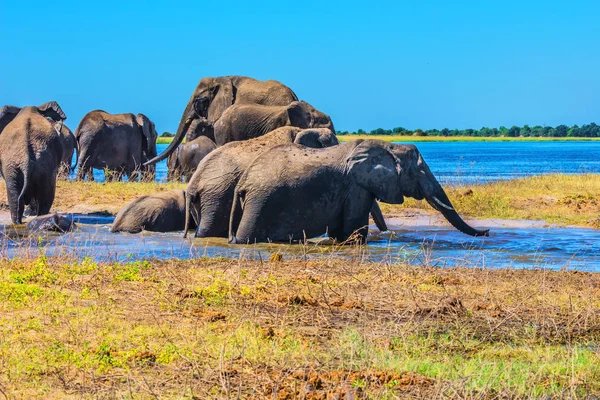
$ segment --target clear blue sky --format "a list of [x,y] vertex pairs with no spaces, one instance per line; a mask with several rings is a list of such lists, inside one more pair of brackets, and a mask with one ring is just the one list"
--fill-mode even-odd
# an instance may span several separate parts
[[411,129],[492,127],[531,124],[546,125],[600,123],[600,1],[451,1],[445,0],[340,2],[299,0],[289,1],[100,1],[20,1],[0,0],[0,35],[2,42],[0,68],[0,104],[33,105],[53,99],[58,101],[68,115],[67,123],[74,130],[83,114],[98,107],[110,112],[143,112],[156,122],[158,132],[175,130],[188,98],[201,77],[238,74],[264,79],[278,79],[292,88],[298,96],[331,115],[338,130],[404,127]]

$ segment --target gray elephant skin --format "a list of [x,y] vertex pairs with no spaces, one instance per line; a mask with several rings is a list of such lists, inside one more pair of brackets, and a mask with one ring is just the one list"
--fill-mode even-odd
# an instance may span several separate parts
[[234,190],[239,178],[255,158],[267,150],[278,145],[293,143],[315,147],[325,147],[337,145],[338,141],[334,133],[327,129],[310,129],[304,130],[294,127],[282,127],[263,136],[246,141],[234,142],[219,147],[202,160],[194,173],[186,190],[186,228],[188,225],[191,217],[198,227],[195,234],[196,237],[227,237],[229,218]]
[[31,106],[20,108],[12,106],[3,108],[0,117],[0,121],[11,119],[4,127],[0,135],[0,171],[5,181],[12,222],[16,224],[21,224],[25,205],[29,205],[34,215],[43,215],[49,212],[54,199],[56,187],[56,181],[59,165],[62,159],[62,147],[60,135],[62,122],[67,118],[57,102],[52,101],[37,107]]
[[178,128],[171,144],[164,152],[151,162],[154,163],[160,161],[172,153],[182,141],[194,120],[200,118],[206,118],[214,124],[218,121],[226,110],[233,105],[250,104],[269,106],[286,106],[298,100],[297,96],[291,89],[280,82],[273,80],[260,81],[246,76],[223,76],[202,78],[189,100],[182,115]]
[[93,180],[93,169],[100,169],[106,171],[106,181],[120,179],[123,175],[127,175],[130,181],[136,181],[141,173],[143,180],[153,180],[155,176],[155,166],[144,167],[142,163],[156,156],[156,145],[157,133],[151,120],[143,114],[110,114],[101,110],[95,110],[85,115],[76,130],[75,135],[79,148],[77,180],[83,180],[86,175],[89,180]]
[[216,148],[214,141],[214,129],[212,123],[205,118],[201,118],[193,121],[191,126],[186,135],[185,143],[175,149],[175,151],[169,155],[167,162],[168,172],[168,181],[181,181],[182,176],[188,183],[196,168],[202,159],[209,153]]
[[[216,146],[220,146],[233,141],[242,141],[259,137],[282,126],[292,126],[305,129],[310,128],[326,128],[335,133],[333,123],[328,115],[319,111],[307,102],[301,101],[295,101],[285,106],[269,106],[253,104],[236,104],[228,108],[214,124],[214,134]],[[183,135],[176,135],[167,149],[160,155],[153,159],[149,163],[157,162],[163,159],[173,151],[183,139]],[[201,111],[203,106],[198,106]]]
[[72,162],[73,156],[77,148],[77,141],[72,131],[63,123],[61,130],[61,134],[60,134],[62,149],[63,150],[61,163],[59,168],[58,177],[60,179],[67,179],[70,172],[74,169],[76,164],[72,166]]
[[111,232],[121,232],[138,233],[143,230],[159,232],[180,231],[184,229],[185,217],[185,191],[178,189],[169,191],[157,193],[140,197],[123,207],[118,213],[111,227]]
[[[229,241],[233,243],[249,243],[270,241],[279,242],[301,241],[327,233],[330,237],[340,242],[345,242],[350,238],[360,241],[366,241],[369,211],[375,198],[393,204],[402,204],[405,196],[425,200],[438,211],[458,230],[471,236],[488,236],[488,230],[477,230],[466,224],[454,209],[443,189],[429,169],[416,147],[412,145],[396,145],[377,140],[359,140],[324,149],[314,149],[293,145],[279,146],[264,153],[255,159],[240,179],[236,188],[230,218]],[[285,165],[287,168],[268,168],[272,165]]]
[[64,233],[69,232],[76,228],[76,225],[71,218],[55,213],[51,215],[38,216],[32,219],[27,225],[27,230],[31,233],[36,233],[44,231]]

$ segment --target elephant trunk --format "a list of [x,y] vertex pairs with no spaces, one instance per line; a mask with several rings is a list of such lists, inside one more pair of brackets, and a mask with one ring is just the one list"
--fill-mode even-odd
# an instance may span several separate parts
[[159,155],[154,157],[143,164],[147,166],[147,165],[154,164],[163,160],[169,156],[182,142],[192,122],[192,118],[186,118],[190,113],[192,109],[192,103],[189,103],[184,112],[184,116],[181,121],[179,125],[178,129],[173,139],[165,151]]
[[439,183],[431,172],[426,164],[422,162],[423,169],[420,174],[421,176],[421,190],[424,197],[431,206],[442,214],[451,225],[461,232],[471,236],[489,236],[489,230],[479,230],[472,227],[465,222],[455,210],[441,185]]
[[191,200],[192,202],[191,196],[187,190],[184,197],[185,199],[185,215],[184,234],[183,238],[187,238],[189,228],[190,216],[191,208],[190,210],[190,206]]

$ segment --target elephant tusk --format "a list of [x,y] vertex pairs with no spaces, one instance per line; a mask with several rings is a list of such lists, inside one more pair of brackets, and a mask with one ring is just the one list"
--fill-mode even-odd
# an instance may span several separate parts
[[451,211],[454,211],[453,207],[447,205],[440,201],[437,197],[433,196],[432,198],[435,202],[437,204],[444,208],[445,208]]

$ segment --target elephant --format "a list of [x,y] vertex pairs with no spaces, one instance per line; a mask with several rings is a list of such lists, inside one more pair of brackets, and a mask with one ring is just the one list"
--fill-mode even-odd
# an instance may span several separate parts
[[168,172],[168,181],[181,181],[181,177],[185,177],[185,181],[188,182],[200,161],[211,151],[216,148],[214,141],[214,131],[212,123],[205,118],[201,118],[193,121],[191,126],[186,135],[185,143],[175,149],[175,151],[169,155],[167,162]]
[[60,136],[63,153],[60,168],[59,166],[58,179],[67,179],[70,172],[75,168],[71,165],[72,161],[73,155],[77,148],[77,141],[72,131],[63,123]]
[[[49,212],[54,200],[56,185],[56,181],[59,165],[62,159],[61,131],[63,122],[67,117],[56,101],[51,101],[37,107],[29,106],[20,109],[14,106],[9,114],[18,109],[18,113],[13,118],[4,128],[0,136],[0,172],[6,183],[7,194],[12,223],[21,225],[25,206],[29,204],[33,215],[43,215]],[[6,114],[0,118],[5,119]]]
[[94,110],[84,116],[75,132],[79,150],[77,180],[83,180],[86,175],[91,182],[93,178],[93,169],[103,169],[107,180],[120,180],[123,174],[127,175],[129,180],[137,180],[141,171],[143,180],[155,180],[155,166],[146,167],[142,165],[146,160],[156,156],[156,144],[157,134],[154,123],[144,114],[110,114],[101,110]]
[[[263,136],[246,141],[229,143],[211,152],[197,167],[186,190],[186,222],[183,236],[186,237],[191,216],[197,227],[194,237],[227,237],[228,231],[228,225],[234,190],[239,178],[255,158],[269,149],[284,144],[296,143],[301,146],[320,147],[334,146],[338,144],[336,136],[328,129],[302,129],[288,126],[277,129]],[[387,230],[383,217],[376,203],[374,203],[374,218],[380,230]]]
[[134,200],[122,208],[118,213],[110,229],[111,232],[121,232],[138,233],[143,230],[159,232],[179,231],[184,229],[185,217],[185,192],[179,189],[157,193],[140,197]]
[[[254,104],[236,104],[227,108],[220,118],[214,124],[214,134],[216,146],[220,146],[233,141],[241,141],[259,137],[282,126],[293,126],[305,129],[310,128],[326,128],[335,133],[332,121],[329,116],[317,110],[307,102],[301,101],[295,101],[285,106],[269,106]],[[183,140],[183,134],[176,134],[168,148],[160,155],[149,161],[148,164],[157,162],[168,156]],[[195,103],[192,113],[204,112],[206,102],[201,99]],[[194,116],[190,114],[185,121],[193,121]]]
[[71,218],[55,213],[51,215],[38,216],[32,219],[27,225],[27,230],[32,233],[47,231],[63,233],[69,232],[76,228],[76,225]]
[[8,105],[4,105],[0,110],[0,135],[4,129],[17,115],[20,112],[21,108],[16,106]]
[[[330,238],[342,243],[349,241],[366,242],[369,211],[374,199],[393,204],[402,204],[405,196],[420,200],[424,199],[439,212],[459,231],[472,236],[487,236],[489,231],[475,229],[462,220],[433,174],[414,145],[398,145],[378,140],[358,140],[323,149],[314,149],[291,144],[273,148],[258,156],[246,170],[236,186],[230,217],[229,242],[241,244],[270,241],[279,242],[301,241],[327,233]],[[285,168],[270,168],[271,165],[286,166]]]

